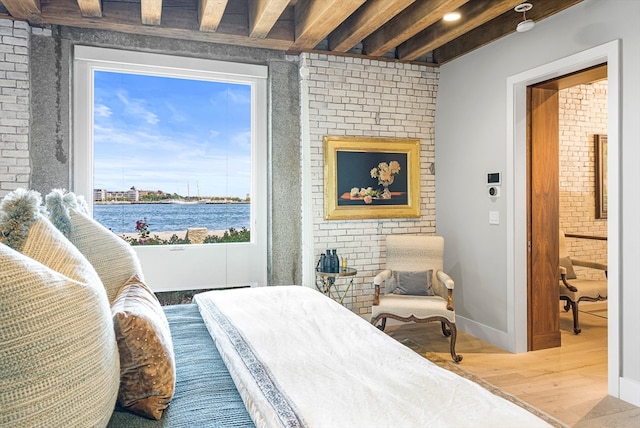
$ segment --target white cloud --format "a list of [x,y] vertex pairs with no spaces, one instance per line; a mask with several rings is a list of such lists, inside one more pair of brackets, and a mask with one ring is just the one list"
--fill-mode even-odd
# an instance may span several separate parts
[[129,99],[126,91],[120,90],[122,91],[118,91],[117,96],[120,100],[125,106],[125,111],[128,115],[139,118],[148,124],[154,125],[158,123],[159,119],[157,115],[148,109],[144,105],[146,101],[139,99]]
[[96,115],[96,116],[103,117],[107,117],[111,116],[112,112],[110,108],[107,106],[103,104],[99,104],[95,106],[95,110],[94,111]]

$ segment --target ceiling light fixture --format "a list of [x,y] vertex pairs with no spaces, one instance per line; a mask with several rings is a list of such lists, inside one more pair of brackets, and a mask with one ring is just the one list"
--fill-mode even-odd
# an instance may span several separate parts
[[443,16],[443,20],[447,22],[451,22],[459,20],[461,18],[461,14],[458,12],[452,12],[448,13]]
[[533,5],[530,3],[521,3],[514,8],[515,11],[523,14],[523,20],[517,24],[516,31],[521,32],[525,32],[531,30],[535,25],[534,21],[526,18],[526,12],[532,9]]

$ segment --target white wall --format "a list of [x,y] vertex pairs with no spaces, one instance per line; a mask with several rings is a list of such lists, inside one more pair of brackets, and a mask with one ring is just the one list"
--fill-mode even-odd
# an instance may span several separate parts
[[[620,43],[619,141],[610,140],[608,144],[618,144],[620,154],[618,176],[620,189],[617,219],[609,218],[609,223],[619,225],[621,238],[612,240],[620,244],[611,254],[617,254],[618,277],[614,286],[619,288],[619,300],[620,339],[618,348],[610,355],[610,367],[619,367],[619,377],[610,375],[609,392],[635,404],[640,404],[640,337],[635,333],[640,321],[639,303],[640,254],[640,200],[637,189],[640,184],[640,97],[640,3],[636,0],[586,0],[579,4],[536,24],[534,29],[526,33],[516,33],[442,66],[436,113],[436,208],[437,232],[446,238],[445,269],[451,271],[456,281],[456,310],[461,328],[506,347],[515,344],[513,321],[508,316],[513,294],[522,291],[527,283],[514,283],[505,273],[513,269],[513,254],[508,254],[508,224],[527,224],[520,219],[508,218],[514,211],[506,209],[510,193],[514,188],[513,177],[504,174],[514,162],[506,156],[518,156],[517,149],[508,151],[506,130],[514,126],[507,121],[512,115],[507,82],[509,78],[618,39]],[[493,202],[486,195],[486,172],[503,172],[502,197]],[[500,211],[500,225],[488,225],[489,210]],[[619,355],[619,360],[611,361],[611,355]],[[610,135],[618,133],[608,129]]]
[[[348,264],[359,271],[355,279],[354,301],[348,305],[355,313],[365,316],[370,313],[373,300],[373,277],[383,268],[386,257],[384,237],[390,234],[433,234],[435,230],[435,177],[430,167],[434,161],[434,120],[439,71],[435,68],[413,64],[337,56],[313,53],[300,55],[303,141],[303,209],[306,215],[303,242],[307,261],[303,283],[313,288],[313,267],[321,252],[328,248],[335,248],[340,256],[348,257]],[[324,202],[323,139],[324,135],[420,139],[420,218],[332,220],[324,220]]]

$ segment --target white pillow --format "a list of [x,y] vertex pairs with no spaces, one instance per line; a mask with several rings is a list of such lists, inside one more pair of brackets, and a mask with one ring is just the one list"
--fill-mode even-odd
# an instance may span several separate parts
[[85,205],[84,200],[77,198],[72,192],[56,189],[46,196],[46,206],[50,213],[50,219],[69,239],[89,261],[96,270],[107,292],[109,303],[113,304],[118,291],[122,285],[135,275],[144,282],[142,269],[137,256],[131,245],[111,231],[90,217],[84,210]]
[[[119,385],[119,360],[109,305],[105,291],[96,272],[86,259],[48,220],[37,213],[39,208],[23,202],[35,201],[33,192],[18,191],[7,196],[18,204],[0,204],[0,230],[14,230],[25,238],[11,241],[9,235],[2,237],[0,241],[18,243],[19,252],[0,242],[0,395],[0,426],[106,426],[114,408]],[[21,226],[20,221],[25,218],[35,219]],[[15,208],[7,211],[9,205]]]

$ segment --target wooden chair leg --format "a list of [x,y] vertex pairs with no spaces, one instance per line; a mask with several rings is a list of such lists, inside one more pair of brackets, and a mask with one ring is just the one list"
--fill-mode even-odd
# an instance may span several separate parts
[[385,316],[383,319],[382,317],[380,324],[376,326],[379,330],[384,331],[384,330],[386,326],[386,322],[387,318]]
[[447,325],[445,322],[441,321],[441,326],[442,332],[445,337],[450,337],[451,335],[451,330]]
[[450,332],[450,351],[452,358],[455,363],[459,363],[463,359],[463,355],[457,355],[455,349],[456,342],[457,336],[457,329],[455,325],[456,324],[448,324],[448,329]]
[[578,310],[578,306],[576,302],[568,301],[566,302],[570,305],[572,310],[573,318],[573,328],[574,332],[576,335],[580,333],[581,332],[581,328],[579,327]]

